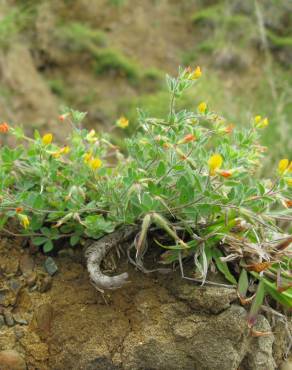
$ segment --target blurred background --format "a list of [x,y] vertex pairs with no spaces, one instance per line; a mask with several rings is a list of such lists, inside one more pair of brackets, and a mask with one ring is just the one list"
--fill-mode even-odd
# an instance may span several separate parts
[[206,101],[211,109],[223,114],[236,126],[247,125],[253,116],[258,114],[269,117],[270,125],[263,132],[263,144],[269,147],[270,162],[292,155],[291,134],[292,98],[291,89],[292,73],[292,0],[83,0],[0,0],[0,122],[6,121],[12,124],[23,124],[27,129],[38,128],[43,132],[50,130],[61,140],[65,138],[68,127],[58,121],[60,107],[65,105],[88,113],[86,126],[110,131],[121,114],[130,119],[130,125],[125,134],[130,134],[136,123],[136,108],[141,107],[153,115],[162,116],[168,109],[168,95],[165,88],[165,73],[175,74],[179,65],[201,66],[203,75],[196,88],[189,92],[178,104],[182,107],[195,108],[199,102]]

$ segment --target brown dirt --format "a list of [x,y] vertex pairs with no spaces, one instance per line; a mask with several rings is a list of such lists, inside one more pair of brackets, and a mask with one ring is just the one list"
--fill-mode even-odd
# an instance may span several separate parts
[[[273,337],[252,338],[248,335],[245,310],[236,305],[236,292],[228,289],[200,288],[182,281],[179,274],[161,275],[153,274],[145,275],[136,271],[123,259],[118,262],[119,266],[118,271],[129,271],[131,281],[125,288],[109,292],[103,296],[90,285],[87,272],[82,262],[82,254],[80,248],[74,251],[64,250],[54,257],[59,269],[48,285],[43,281],[49,278],[43,267],[45,256],[38,254],[30,254],[22,247],[23,241],[19,239],[4,239],[0,243],[0,309],[4,316],[11,313],[16,321],[12,326],[5,325],[0,328],[0,351],[11,350],[17,351],[25,360],[29,370],[108,369],[213,369],[216,363],[217,369],[228,370],[237,369],[236,364],[242,363],[243,369],[262,370],[273,369],[272,347]],[[260,321],[262,330],[269,330],[269,323],[262,317]],[[265,356],[265,368],[260,365],[262,356]],[[32,273],[36,275],[34,280],[35,284],[31,284]],[[212,346],[212,354],[208,349],[207,342]],[[282,332],[278,338],[284,337]]]

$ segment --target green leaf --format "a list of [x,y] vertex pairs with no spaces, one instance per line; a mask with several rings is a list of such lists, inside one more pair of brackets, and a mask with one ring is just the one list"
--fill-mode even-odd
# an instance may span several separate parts
[[44,244],[43,249],[44,253],[47,253],[53,250],[54,246],[52,241],[50,240],[49,240]]
[[32,237],[32,242],[35,246],[39,246],[47,242],[49,240],[45,237],[34,237],[33,239]]
[[0,230],[4,227],[8,219],[7,215],[3,216],[1,216],[0,219]]
[[70,245],[73,247],[78,244],[80,240],[80,236],[78,235],[72,235],[70,238]]
[[235,285],[237,284],[237,282],[233,275],[231,273],[226,262],[221,261],[220,257],[223,257],[223,253],[217,248],[212,248],[212,257],[214,258],[216,265],[218,269],[225,277],[228,281]]
[[266,294],[264,282],[261,279],[257,288],[256,294],[252,302],[252,303],[249,314],[248,315],[248,322],[251,327],[255,325],[259,311],[263,302],[264,298]]
[[153,201],[149,194],[148,193],[144,193],[142,199],[142,205],[145,211],[149,211],[152,210],[153,205]]
[[47,238],[50,238],[51,236],[51,230],[47,227],[43,227],[42,226],[41,231]]
[[265,278],[262,278],[262,280],[265,286],[266,291],[277,301],[284,306],[291,308],[292,306],[292,288],[290,288],[282,292],[278,292],[276,284],[269,281]]
[[166,166],[164,162],[162,161],[160,161],[156,171],[156,175],[157,177],[161,177],[161,176],[165,175],[166,171]]
[[36,140],[40,140],[41,137],[39,132],[36,128],[34,131],[34,139]]
[[238,283],[238,292],[240,296],[241,297],[245,298],[246,297],[249,284],[247,271],[244,269],[242,269],[240,275]]

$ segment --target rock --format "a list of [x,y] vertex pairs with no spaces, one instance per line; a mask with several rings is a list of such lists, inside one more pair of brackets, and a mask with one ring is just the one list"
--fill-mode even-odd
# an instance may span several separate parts
[[280,369],[281,370],[292,370],[292,358],[290,361],[289,359],[283,363]]
[[58,252],[58,257],[65,258],[67,257],[73,259],[74,257],[74,250],[73,252],[72,248],[65,248],[67,249],[62,249],[59,251]]
[[15,279],[11,279],[8,284],[9,287],[12,292],[17,296],[20,291],[22,287],[22,283],[19,280]]
[[[240,368],[246,370],[261,370],[261,361],[265,358],[266,369],[270,370],[273,363],[271,338],[261,337],[261,341],[257,338],[250,337],[247,325],[245,309],[239,306],[233,305],[216,316],[199,313],[182,316],[177,316],[177,322],[170,326],[156,314],[156,321],[149,321],[148,316],[140,315],[140,325],[138,331],[132,330],[124,340],[122,356],[123,369],[154,369],[209,370],[236,370]],[[259,349],[252,359],[249,357],[255,348]]]
[[45,261],[44,266],[49,275],[53,276],[58,270],[58,267],[55,262],[53,258],[52,257],[48,257]]
[[26,319],[24,318],[19,314],[14,314],[13,316],[14,320],[17,324],[24,325],[28,325],[28,323]]
[[3,315],[0,315],[0,331],[1,329],[5,324],[5,320]]
[[191,283],[185,282],[187,281],[182,281],[181,284],[173,284],[169,287],[172,292],[180,299],[187,302],[190,306],[192,308],[199,311],[207,312],[216,314],[230,307],[231,303],[237,300],[237,295],[235,289],[226,288],[210,287],[199,287]]
[[15,279],[12,279],[6,283],[0,291],[0,305],[4,307],[13,306],[15,305],[22,288],[22,283]]
[[26,278],[26,282],[27,286],[31,288],[32,287],[36,284],[37,278],[37,274],[34,270],[33,272],[29,273]]
[[33,258],[29,255],[27,254],[25,254],[21,256],[19,263],[19,267],[22,274],[27,275],[31,273],[34,269],[35,265]]
[[[243,369],[268,370],[275,370],[276,366],[273,356],[273,352],[274,334],[258,337],[250,337],[250,343],[249,350],[243,361],[242,365]],[[254,329],[261,332],[272,332],[272,330],[269,323],[265,317],[260,315],[257,319],[257,323]]]
[[52,321],[53,319],[53,307],[48,303],[40,305],[35,313],[35,315],[33,319],[34,325],[35,327],[36,325],[36,331],[40,337],[40,338],[45,339],[50,335]]
[[25,361],[22,357],[17,351],[13,350],[6,350],[0,352],[0,370],[26,370],[26,365]]
[[3,307],[7,307],[9,306],[11,302],[11,301],[10,297],[11,299],[10,291],[9,289],[5,289],[5,288],[0,291],[0,305],[5,306]]
[[22,328],[24,327],[16,326],[14,328],[14,333],[16,338],[19,340],[24,337],[25,333],[24,329]]
[[39,279],[38,284],[38,288],[39,292],[44,293],[51,289],[52,285],[52,278],[49,276],[44,276],[44,277]]
[[4,315],[5,321],[7,326],[12,327],[14,325],[14,321],[13,316],[11,312],[7,310],[4,311]]

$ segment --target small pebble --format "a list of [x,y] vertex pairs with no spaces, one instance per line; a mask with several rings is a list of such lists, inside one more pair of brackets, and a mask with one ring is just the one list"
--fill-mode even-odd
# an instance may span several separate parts
[[36,272],[32,271],[34,272],[32,272],[28,275],[26,279],[26,283],[28,287],[32,287],[36,284],[37,276]]
[[52,257],[48,257],[45,261],[44,265],[45,269],[48,273],[48,274],[52,276],[58,271],[58,267]]
[[40,280],[38,285],[39,287],[39,292],[44,293],[51,289],[52,285],[52,278],[49,276],[45,276],[44,278]]
[[19,263],[19,267],[22,274],[26,275],[30,273],[34,270],[35,264],[33,259],[30,255],[26,254],[25,254],[21,256]]
[[22,283],[16,279],[11,279],[8,284],[10,288],[13,293],[18,294],[20,290],[22,287]]
[[58,256],[61,257],[66,257],[73,258],[74,256],[74,251],[70,248],[65,248],[67,249],[62,249],[59,251],[58,252]]
[[25,361],[23,358],[17,351],[13,350],[5,350],[0,352],[0,361],[1,367],[0,369],[11,370],[23,370],[27,369]]
[[5,321],[7,326],[12,327],[14,325],[14,321],[13,316],[11,312],[7,310],[4,311],[4,315]]
[[5,324],[4,316],[2,315],[0,315],[0,331],[1,329]]
[[18,314],[14,314],[13,317],[16,323],[20,324],[21,325],[28,325],[28,324],[27,320],[23,318]]
[[24,329],[23,328],[19,326],[15,326],[14,329],[14,333],[17,339],[20,339],[24,337],[25,333]]

